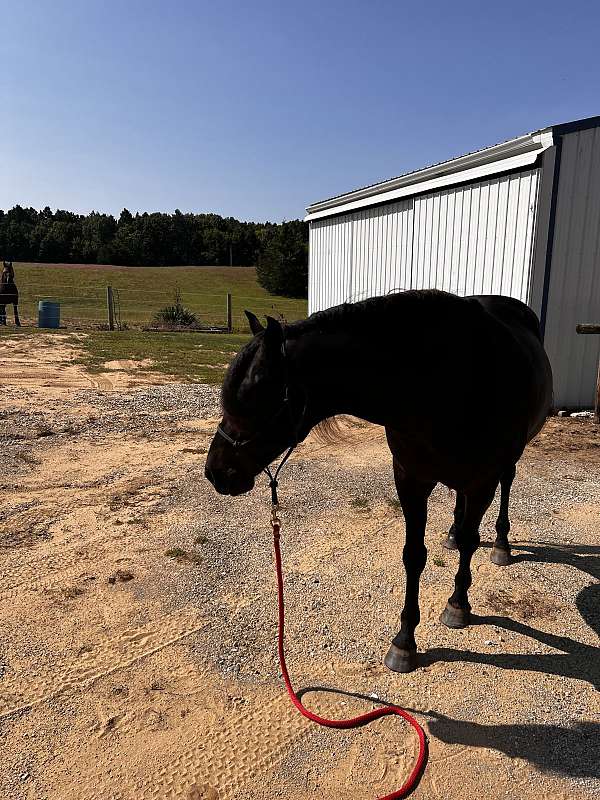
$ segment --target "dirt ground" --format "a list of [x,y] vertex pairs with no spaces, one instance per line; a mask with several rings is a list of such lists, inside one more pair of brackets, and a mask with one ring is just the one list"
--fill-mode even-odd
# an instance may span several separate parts
[[[0,435],[3,468],[0,480],[0,797],[45,800],[180,798],[184,800],[349,798],[375,798],[397,789],[409,772],[416,752],[416,736],[401,720],[389,718],[353,732],[322,730],[299,716],[284,694],[275,653],[276,610],[266,489],[238,499],[218,497],[203,477],[203,462],[219,410],[215,390],[201,386],[149,386],[132,374],[136,364],[109,364],[106,374],[89,376],[71,361],[77,353],[58,337],[4,340],[1,346]],[[488,562],[496,504],[483,522],[482,547],[475,556],[471,597],[476,623],[462,631],[445,629],[437,620],[451,591],[457,559],[440,544],[451,518],[453,496],[440,486],[431,498],[428,530],[429,562],[422,580],[419,669],[407,676],[386,672],[381,660],[397,628],[403,598],[402,519],[395,504],[389,454],[380,430],[360,423],[350,428],[347,442],[326,446],[312,438],[294,455],[281,486],[290,672],[297,686],[331,686],[393,702],[413,710],[426,729],[431,758],[414,800],[495,798],[565,800],[600,797],[600,435],[591,420],[554,418],[522,459],[512,496],[514,564],[501,570]],[[325,714],[345,716],[371,708],[373,703],[324,692],[304,695],[308,705]]]

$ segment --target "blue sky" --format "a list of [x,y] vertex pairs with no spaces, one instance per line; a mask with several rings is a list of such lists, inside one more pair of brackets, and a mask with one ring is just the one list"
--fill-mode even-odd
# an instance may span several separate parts
[[600,114],[600,4],[596,2],[545,3],[427,2],[262,2],[155,2],[82,0],[38,2],[0,0],[2,27],[0,73],[0,209],[17,204],[87,211],[154,210],[210,211],[243,219],[278,221],[302,216],[307,203],[558,122]]

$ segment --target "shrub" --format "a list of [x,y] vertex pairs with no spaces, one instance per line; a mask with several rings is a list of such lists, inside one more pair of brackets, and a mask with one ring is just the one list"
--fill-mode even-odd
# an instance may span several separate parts
[[160,309],[155,315],[154,319],[155,323],[163,327],[171,328],[186,327],[193,327],[198,326],[199,322],[195,314],[191,311],[183,306],[181,299],[181,294],[178,287],[176,290],[173,304]]

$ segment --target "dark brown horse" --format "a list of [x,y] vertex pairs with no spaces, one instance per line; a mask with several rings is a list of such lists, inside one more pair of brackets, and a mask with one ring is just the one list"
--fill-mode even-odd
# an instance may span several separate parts
[[457,492],[455,518],[447,544],[460,552],[454,590],[440,619],[451,628],[469,625],[470,613],[471,558],[479,543],[479,525],[500,483],[501,505],[492,560],[499,565],[510,561],[508,503],[515,467],[528,441],[540,431],[552,406],[552,374],[541,342],[537,317],[527,306],[512,298],[493,296],[463,298],[437,291],[411,291],[322,311],[301,322],[283,327],[270,317],[264,330],[255,316],[247,312],[254,338],[237,356],[228,370],[222,389],[223,420],[207,454],[206,475],[220,494],[238,495],[250,491],[259,472],[322,421],[337,414],[348,414],[384,426],[393,459],[395,482],[405,518],[406,536],[403,557],[406,574],[406,593],[400,628],[384,660],[390,669],[407,672],[416,666],[415,629],[420,619],[418,598],[420,577],[426,562],[425,532],[428,498],[438,481]]
[[18,312],[18,290],[14,280],[14,270],[12,262],[3,261],[3,270],[0,277],[0,325],[6,325],[6,305],[13,304],[15,326],[20,326],[20,322]]

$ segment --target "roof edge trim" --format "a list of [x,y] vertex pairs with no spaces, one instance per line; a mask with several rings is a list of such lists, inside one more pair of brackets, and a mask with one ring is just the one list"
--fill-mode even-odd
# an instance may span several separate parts
[[475,182],[498,173],[527,167],[533,165],[537,159],[542,149],[538,149],[486,164],[459,172],[454,172],[434,179],[422,181],[395,190],[382,193],[360,200],[339,205],[320,211],[308,214],[304,219],[309,222],[332,216],[355,211],[363,208],[387,203],[443,188],[461,183]]
[[307,209],[306,222],[382,203],[456,183],[475,179],[534,163],[539,154],[554,144],[553,129],[548,128],[503,143],[380,183],[312,204]]

